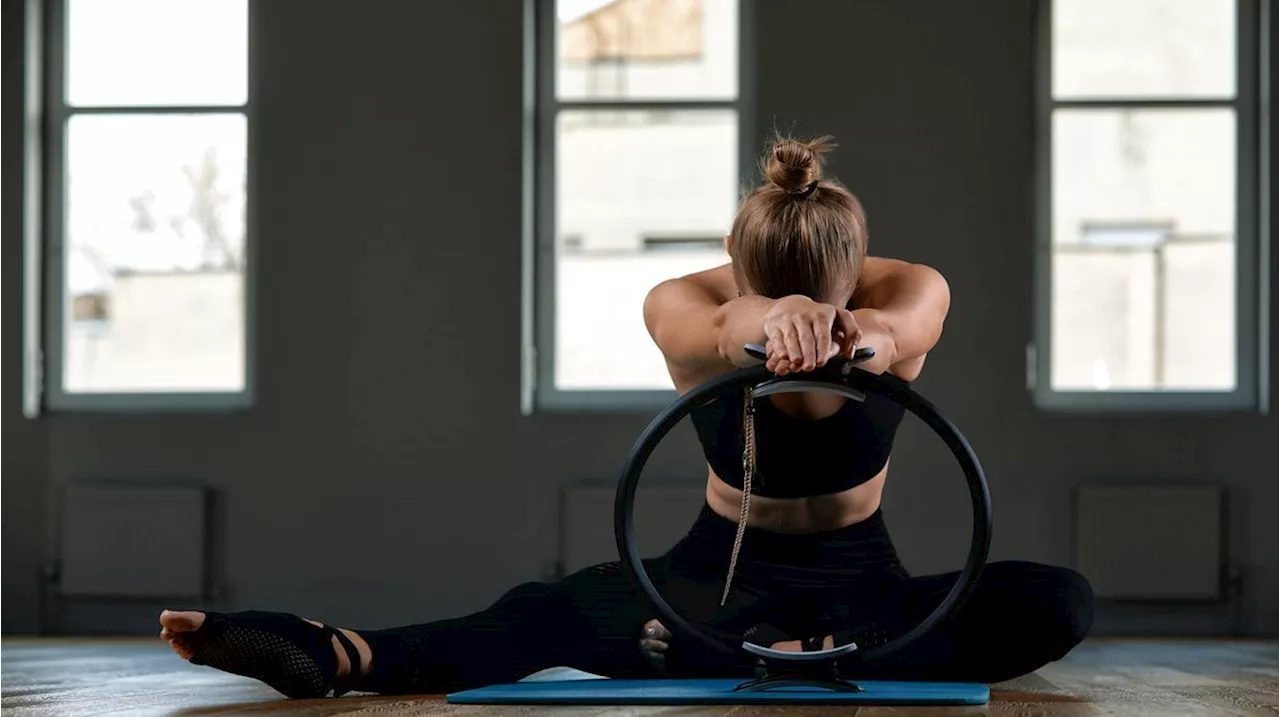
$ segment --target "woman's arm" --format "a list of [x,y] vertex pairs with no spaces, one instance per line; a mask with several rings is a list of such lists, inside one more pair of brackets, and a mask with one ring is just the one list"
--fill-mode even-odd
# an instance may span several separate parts
[[858,338],[852,312],[799,295],[772,299],[752,295],[730,299],[726,286],[716,282],[710,271],[664,282],[649,292],[644,305],[645,321],[651,336],[662,351],[672,372],[694,380],[704,374],[706,366],[717,363],[747,366],[757,361],[744,353],[743,346],[749,343],[771,345],[768,367],[780,374],[801,370],[810,370],[825,364],[835,353],[850,353]]
[[756,362],[742,351],[743,344],[764,342],[763,322],[765,316],[775,302],[762,297],[752,296],[729,299],[710,282],[693,275],[665,281],[650,290],[644,303],[644,319],[650,334],[674,371],[698,373],[714,362],[725,361],[741,366]]
[[890,259],[868,258],[855,298],[855,305],[860,306],[853,313],[863,337],[859,345],[869,345],[876,349],[876,355],[865,368],[870,371],[881,372],[900,362],[924,356],[934,347],[940,338],[950,304],[950,290],[945,278],[932,267]]
[[[877,355],[862,367],[877,374],[900,362],[925,355],[938,342],[950,301],[949,289],[941,274],[927,266],[886,259],[867,258],[854,303],[860,308],[852,313],[796,295],[776,300],[755,296],[731,298],[709,272],[664,281],[649,292],[643,305],[647,330],[663,354],[674,376],[685,377],[690,381],[704,380],[707,367],[724,361],[739,367],[756,363],[742,351],[744,343],[768,343],[772,346],[786,346],[793,365],[774,369],[782,373],[823,365],[832,353],[852,351],[853,345],[874,347]],[[832,329],[839,329],[834,340]]]

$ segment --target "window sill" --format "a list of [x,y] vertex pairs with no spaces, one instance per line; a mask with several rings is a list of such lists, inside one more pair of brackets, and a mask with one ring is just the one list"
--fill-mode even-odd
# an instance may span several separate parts
[[1034,407],[1044,412],[1066,414],[1134,414],[1241,413],[1267,414],[1266,402],[1252,392],[1240,389],[1228,392],[1156,391],[1067,391],[1037,390],[1032,393]]
[[253,406],[254,397],[251,391],[245,390],[237,392],[211,393],[55,393],[46,396],[44,404],[44,412],[68,413],[171,414],[183,413],[200,414],[241,412]]

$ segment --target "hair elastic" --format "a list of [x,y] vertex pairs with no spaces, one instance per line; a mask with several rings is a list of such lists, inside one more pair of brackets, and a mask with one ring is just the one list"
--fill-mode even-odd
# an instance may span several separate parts
[[807,198],[815,191],[819,183],[818,181],[813,181],[800,191],[795,193],[795,196],[802,198]]

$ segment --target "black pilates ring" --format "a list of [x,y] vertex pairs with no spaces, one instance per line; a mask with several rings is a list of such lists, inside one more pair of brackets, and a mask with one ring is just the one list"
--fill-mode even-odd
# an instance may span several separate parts
[[[643,564],[634,535],[633,503],[640,476],[649,458],[666,434],[695,408],[718,399],[724,393],[746,387],[802,382],[880,394],[894,401],[925,422],[947,444],[966,476],[973,513],[971,544],[966,563],[948,594],[932,613],[913,628],[890,642],[865,650],[828,650],[830,654],[840,653],[840,662],[873,662],[900,650],[952,617],[973,591],[987,559],[992,535],[991,501],[985,474],[974,451],[960,431],[935,406],[910,388],[884,380],[880,376],[852,367],[852,361],[837,359],[814,371],[778,377],[763,365],[743,368],[712,379],[684,394],[653,418],[634,445],[624,465],[615,499],[615,537],[621,561],[661,616],[661,621],[675,632],[690,636],[719,652],[732,653],[740,649],[756,655],[761,651],[748,647],[741,637],[705,626],[695,626],[678,614],[657,590]],[[774,659],[797,662],[815,659],[815,654],[799,652],[770,655]]]

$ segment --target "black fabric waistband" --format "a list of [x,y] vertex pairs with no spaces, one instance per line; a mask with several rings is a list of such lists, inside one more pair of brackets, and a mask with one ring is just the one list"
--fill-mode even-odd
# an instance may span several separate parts
[[[902,578],[908,576],[897,555],[882,513],[879,509],[865,520],[834,530],[805,533],[781,533],[749,527],[744,536],[738,571],[745,581],[765,580],[785,583],[792,587],[820,586],[829,587],[844,582],[855,583],[870,577]],[[737,523],[718,514],[705,504],[686,536],[674,550],[681,562],[693,559],[703,568],[726,569],[737,530]]]

